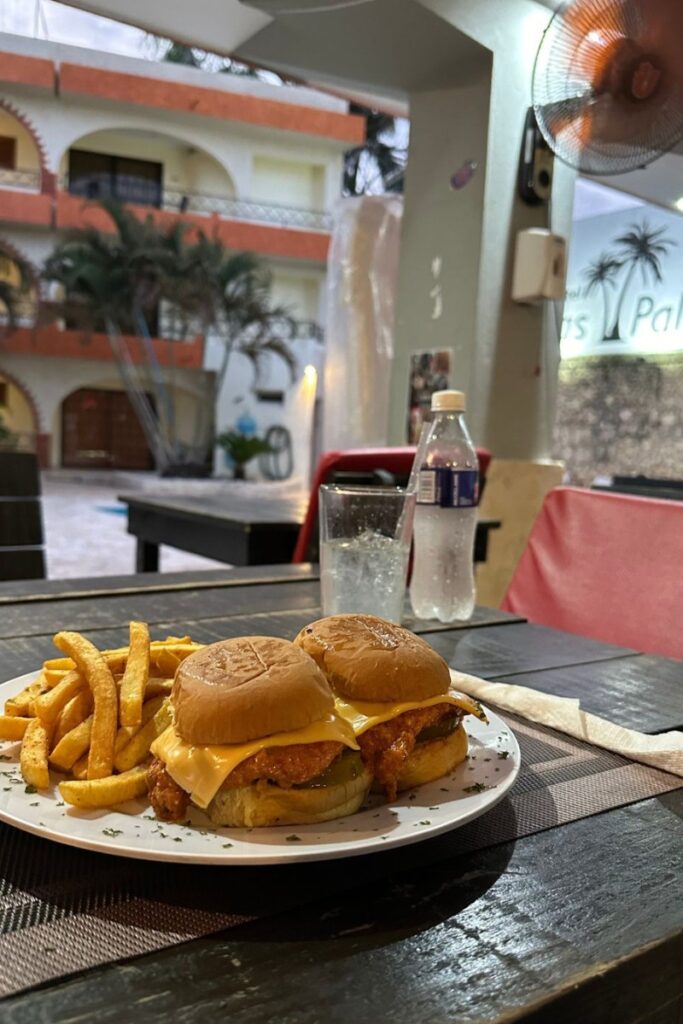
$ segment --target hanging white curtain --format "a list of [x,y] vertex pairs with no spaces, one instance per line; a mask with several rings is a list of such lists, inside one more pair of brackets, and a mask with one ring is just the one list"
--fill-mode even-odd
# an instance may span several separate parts
[[387,440],[391,368],[394,351],[394,311],[399,252],[399,239],[403,202],[400,196],[385,195],[343,199],[337,207],[328,263],[326,335],[323,404],[323,450],[384,445]]

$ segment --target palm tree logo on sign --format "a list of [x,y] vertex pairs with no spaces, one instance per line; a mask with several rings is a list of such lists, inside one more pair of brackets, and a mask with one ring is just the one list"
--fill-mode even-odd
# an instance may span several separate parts
[[652,227],[646,220],[639,224],[634,224],[623,234],[614,239],[614,249],[606,250],[584,270],[585,296],[589,297],[599,291],[601,295],[603,304],[602,343],[612,343],[626,340],[626,334],[623,328],[625,302],[634,283],[634,277],[639,269],[644,285],[663,282],[662,260],[676,244],[663,228]]

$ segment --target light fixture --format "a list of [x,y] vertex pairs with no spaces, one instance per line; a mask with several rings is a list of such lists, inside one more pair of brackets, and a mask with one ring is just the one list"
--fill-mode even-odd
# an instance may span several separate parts
[[677,210],[683,213],[683,196],[681,196],[673,204]]
[[317,371],[315,367],[311,364],[307,364],[304,368],[303,374],[306,382],[309,386],[314,386],[317,382]]

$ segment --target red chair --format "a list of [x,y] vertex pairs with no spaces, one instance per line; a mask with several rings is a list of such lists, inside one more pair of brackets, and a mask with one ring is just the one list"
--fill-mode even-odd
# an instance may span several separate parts
[[683,502],[670,501],[562,487],[548,493],[506,594],[502,607],[537,623],[645,652],[683,659]]
[[[293,564],[309,560],[309,551],[314,535],[318,513],[318,492],[320,485],[329,481],[339,472],[358,473],[371,473],[378,470],[385,470],[400,479],[409,477],[415,455],[416,447],[404,447],[354,449],[327,452],[320,459],[313,482],[306,516],[299,532],[292,560]],[[483,487],[491,457],[489,450],[477,448],[480,472],[480,491]]]

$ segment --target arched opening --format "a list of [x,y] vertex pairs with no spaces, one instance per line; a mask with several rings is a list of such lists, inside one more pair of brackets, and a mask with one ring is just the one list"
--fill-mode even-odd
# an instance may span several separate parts
[[34,450],[40,429],[39,414],[33,398],[28,390],[16,378],[0,368],[0,443],[9,444],[20,449]]
[[138,128],[121,128],[97,131],[83,136],[74,142],[62,157],[60,175],[70,193],[92,199],[113,197],[121,201],[177,211],[207,213],[220,210],[221,205],[235,197],[235,187],[232,178],[216,158],[185,140],[164,133],[144,131]]
[[81,387],[63,398],[60,409],[61,429],[61,466],[68,468],[105,468],[135,470],[149,470],[153,468],[154,460],[134,408],[126,392],[119,388]]
[[30,124],[11,103],[0,99],[0,187],[36,192],[40,191],[43,183],[45,165],[41,142]]
[[[134,408],[120,381],[113,375],[107,378],[86,379],[62,399],[56,409],[53,429],[54,443],[54,461],[66,468],[105,468],[125,470],[150,470],[154,468],[154,459]],[[171,384],[167,379],[166,384],[173,408],[178,437],[190,445],[206,412],[205,397],[192,389]],[[156,402],[150,391],[148,396],[153,406]]]
[[39,294],[38,271],[17,247],[4,238],[0,237],[0,339],[9,326],[27,325],[34,323],[38,308]]

